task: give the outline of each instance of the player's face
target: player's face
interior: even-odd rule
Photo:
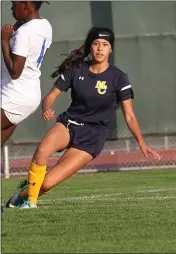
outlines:
[[[12,6],[11,8],[13,17],[17,20],[22,21],[24,21],[26,17],[27,14],[26,9],[26,4],[20,1],[12,1]]]
[[[90,52],[94,61],[98,63],[102,63],[108,61],[109,56],[112,50],[111,48],[111,44],[106,40],[102,39],[96,39],[96,41],[95,39],[91,45],[91,47]]]

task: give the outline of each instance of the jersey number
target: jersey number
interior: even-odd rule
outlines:
[[[44,56],[45,50],[46,38],[43,42],[40,54],[37,60],[37,68],[39,65],[42,61]]]

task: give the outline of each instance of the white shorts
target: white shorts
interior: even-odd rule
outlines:
[[[23,121],[25,119],[30,115],[35,112],[39,105],[39,104],[36,106],[29,106],[19,105],[9,102],[7,108],[5,104],[2,104],[1,108],[3,109],[6,116],[11,123],[16,125]]]

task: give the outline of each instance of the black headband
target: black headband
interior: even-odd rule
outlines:
[[[106,31],[96,31],[91,35],[90,42],[90,46],[94,40],[99,39],[103,39],[108,41],[111,45],[112,49],[113,49],[114,42],[114,38],[113,34],[110,33]]]

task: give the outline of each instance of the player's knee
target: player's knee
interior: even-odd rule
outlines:
[[[39,196],[42,196],[47,194],[51,191],[45,191],[41,189],[40,188]]]
[[[42,185],[40,190],[41,190],[42,193],[48,193],[52,188],[51,184],[48,182],[44,181]]]
[[[41,147],[38,148],[33,157],[33,160],[32,161],[38,165],[42,165],[47,164],[48,158],[47,148],[41,146]]]

